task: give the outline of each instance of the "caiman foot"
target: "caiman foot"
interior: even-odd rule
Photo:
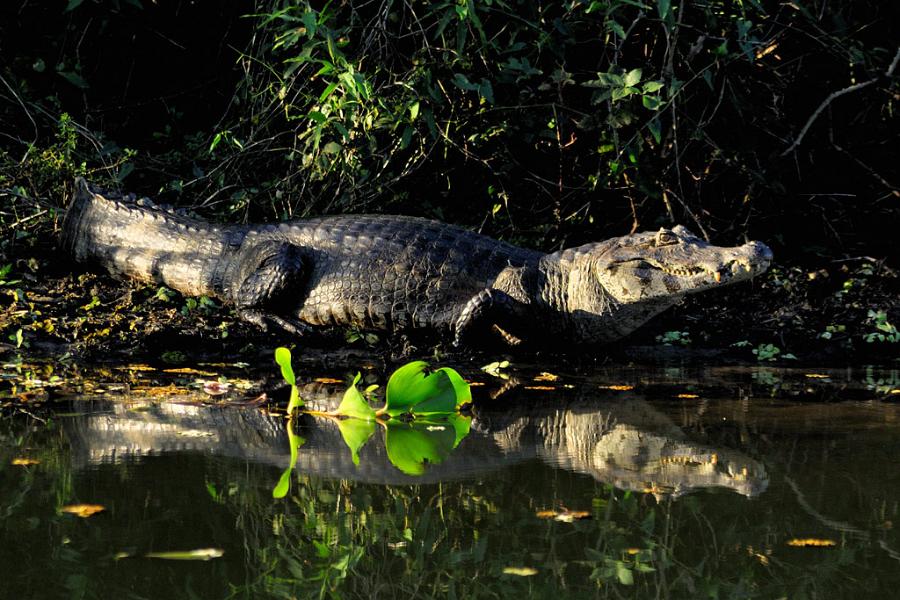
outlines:
[[[455,323],[453,328],[454,332],[453,347],[461,347],[474,333],[481,332],[482,336],[485,332],[493,330],[497,333],[510,345],[514,346],[521,343],[521,339],[507,331],[508,327],[516,322],[518,309],[516,301],[504,292],[494,289],[486,288],[474,296],[467,302]]]
[[[287,318],[257,310],[249,309],[243,309],[238,311],[240,318],[259,327],[263,332],[268,332],[272,329],[276,329],[298,337],[307,334],[312,330],[312,326],[295,319]]]

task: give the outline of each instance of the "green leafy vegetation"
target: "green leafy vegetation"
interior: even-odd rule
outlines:
[[[371,407],[366,397],[357,387],[362,377],[358,372],[345,392],[339,406],[331,412],[306,411],[311,415],[334,420],[346,445],[350,451],[353,463],[359,466],[361,449],[375,433],[379,424],[385,431],[385,445],[389,461],[407,475],[422,475],[427,464],[439,464],[468,435],[471,418],[460,414],[460,409],[473,401],[469,385],[455,370],[445,367],[429,372],[427,363],[415,361],[397,368],[387,382],[385,406],[377,410]],[[292,432],[292,419],[297,409],[303,406],[291,364],[291,352],[286,348],[280,347],[275,350],[275,362],[280,366],[283,377],[292,389],[287,411],[289,416],[286,426],[291,450],[291,462],[281,476],[273,491],[273,497],[283,498],[289,489],[292,470],[297,458],[297,448],[304,442]]]

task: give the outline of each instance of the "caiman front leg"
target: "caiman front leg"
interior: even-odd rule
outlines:
[[[272,241],[263,241],[246,248],[241,247],[237,277],[237,285],[232,288],[232,296],[239,316],[244,320],[253,323],[266,332],[270,324],[293,335],[302,335],[311,330],[310,326],[292,317],[284,316],[297,304],[307,276],[308,267],[302,248],[286,242]]]
[[[471,298],[466,304],[454,325],[454,336],[453,345],[457,347],[461,345],[476,332],[484,332],[494,328],[510,346],[519,345],[523,340],[506,331],[521,323],[521,304],[506,293],[495,289],[486,288]]]

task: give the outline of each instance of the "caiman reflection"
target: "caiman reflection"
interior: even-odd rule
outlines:
[[[375,434],[359,449],[359,464],[355,464],[336,421],[305,416],[296,424],[296,433],[306,441],[299,447],[295,471],[323,477],[392,485],[477,478],[517,463],[536,460],[591,477],[622,489],[676,497],[700,488],[722,487],[746,496],[756,496],[768,487],[768,478],[763,464],[735,450],[708,446],[691,441],[670,419],[640,399],[631,398],[620,401],[584,398],[543,403],[539,407],[505,402],[502,410],[482,407],[474,413],[469,434],[437,464],[431,464],[414,476],[393,465],[385,435]],[[116,402],[93,402],[84,414],[63,420],[76,468],[111,462],[136,461],[145,456],[191,451],[283,467],[290,463],[290,446],[283,419],[258,410],[171,403],[148,403],[138,406]],[[300,389],[308,407],[331,409],[339,402],[343,389],[317,385]]]

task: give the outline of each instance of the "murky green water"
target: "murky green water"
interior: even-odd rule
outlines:
[[[272,491],[291,459],[284,417],[246,401],[251,394],[234,385],[226,392],[201,382],[208,374],[126,370],[92,375],[81,383],[53,379],[47,370],[9,367],[5,370],[0,433],[0,598],[228,598],[309,597],[446,598],[573,597],[786,598],[893,597],[900,586],[900,400],[898,372],[873,369],[789,370],[758,368],[661,369],[609,368],[553,379],[528,369],[508,369],[519,384],[497,396],[503,381],[477,371],[463,373],[484,385],[474,388],[477,405],[468,435],[438,464],[427,464],[420,476],[398,458],[388,431],[376,430],[361,449],[357,466],[335,421],[305,416],[292,431],[302,441],[286,498],[273,499]],[[312,381],[322,373],[309,373],[302,391],[311,407],[334,406],[344,386]],[[81,503],[105,508],[88,517],[61,511]],[[235,369],[201,367],[240,385]],[[437,449],[441,432],[420,434]]]

